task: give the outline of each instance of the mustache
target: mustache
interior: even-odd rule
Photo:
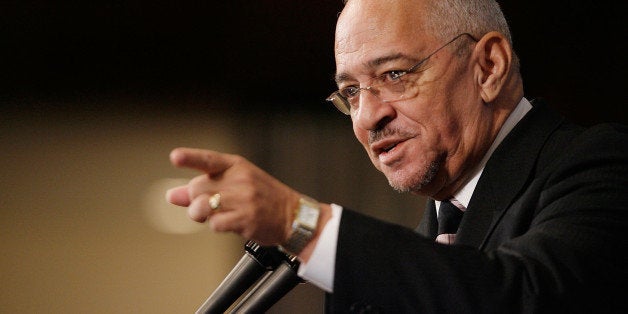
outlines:
[[[383,129],[371,130],[369,133],[368,143],[371,144],[378,141],[391,136],[395,136],[403,138],[409,138],[415,136],[411,133],[397,128],[381,128]]]

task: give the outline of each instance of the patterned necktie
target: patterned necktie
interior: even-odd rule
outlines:
[[[446,244],[453,244],[455,239],[455,235],[457,231],[464,212],[450,201],[442,201],[439,208],[438,215],[438,235],[435,242]]]

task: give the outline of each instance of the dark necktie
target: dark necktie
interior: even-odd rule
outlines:
[[[448,244],[452,244],[455,239],[455,235],[463,215],[463,211],[449,201],[442,201],[439,208],[438,215],[438,235],[436,239],[437,242]]]

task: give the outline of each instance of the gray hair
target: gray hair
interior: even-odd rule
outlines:
[[[508,24],[504,15],[498,3],[494,0],[425,0],[427,10],[425,24],[427,31],[440,41],[445,42],[462,33],[468,33],[477,39],[489,32],[496,31],[504,35],[512,48],[513,45],[512,38]],[[519,66],[519,60],[513,50],[513,58],[514,66],[517,70]],[[452,46],[453,50],[459,50],[461,44]],[[345,5],[350,0],[342,0]]]
[[[508,25],[504,15],[498,3],[493,0],[428,0],[427,3],[426,27],[436,38],[444,41],[448,40],[461,33],[470,33],[476,38],[480,38],[487,33],[491,31],[496,31],[504,35],[512,47],[512,39]]]
[[[446,41],[461,33],[468,33],[477,39],[489,32],[496,31],[504,35],[513,50],[513,69],[518,72],[520,65],[519,59],[514,50],[512,38],[508,24],[504,15],[498,3],[494,0],[427,0],[426,27],[428,31],[441,41]]]

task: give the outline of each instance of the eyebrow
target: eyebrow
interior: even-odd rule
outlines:
[[[409,60],[414,60],[414,59],[405,54],[399,53],[395,53],[393,54],[387,55],[373,59],[365,63],[364,62],[365,67],[372,70],[380,66],[389,62],[398,60],[402,59]],[[352,76],[347,73],[338,73],[334,75],[334,81],[338,84],[344,81],[351,80]]]

